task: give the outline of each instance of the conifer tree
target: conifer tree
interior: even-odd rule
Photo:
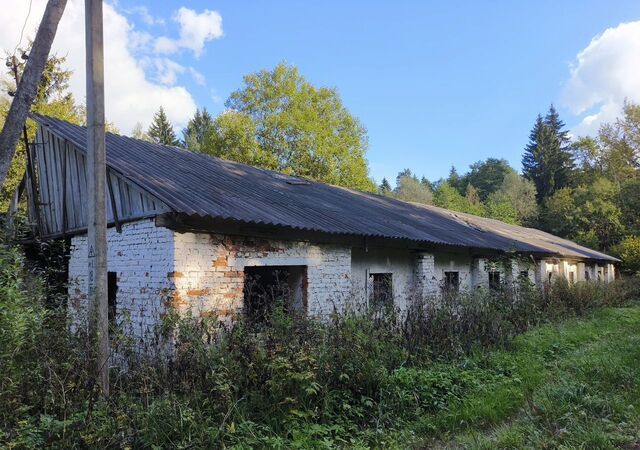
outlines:
[[[151,125],[147,133],[149,137],[153,142],[166,145],[178,146],[180,143],[173,129],[173,125],[169,121],[162,106],[155,114]]]
[[[186,149],[196,152],[206,152],[204,147],[206,146],[214,127],[214,120],[207,110],[204,108],[201,110],[197,110],[192,119],[190,119],[187,126],[183,131],[183,144]]]
[[[573,161],[570,149],[570,140],[567,131],[563,129],[565,125],[559,118],[558,113],[552,105],[544,118],[539,114],[530,135],[529,142],[525,148],[522,163],[524,176],[536,185],[538,203],[542,203],[545,199],[558,190],[570,185],[573,166]]]
[[[461,194],[465,192],[466,186],[466,180],[458,174],[457,169],[452,165],[448,177],[446,181],[453,187]]]
[[[386,178],[387,177],[383,178],[381,183],[379,186],[379,192],[384,195],[386,195],[391,192],[391,188],[390,184]]]

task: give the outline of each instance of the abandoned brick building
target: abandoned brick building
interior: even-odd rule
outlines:
[[[401,309],[412,296],[436,295],[443,289],[489,288],[521,279],[540,284],[561,276],[572,282],[588,279],[613,280],[617,259],[544,232],[430,206],[407,203],[387,197],[324,184],[165,146],[107,133],[108,272],[110,306],[116,320],[127,317],[135,334],[141,335],[155,326],[169,303],[181,310],[209,311],[225,317],[257,307],[245,280],[255,278],[264,290],[277,279],[288,285],[287,300],[290,309],[314,315],[327,313],[356,297],[371,302],[384,297]],[[29,196],[29,214],[43,238],[69,238],[69,308],[76,318],[82,317],[87,301],[87,213],[85,128],[38,115],[38,134],[32,151],[35,179],[26,183]],[[495,258],[512,258],[513,264],[493,264]]]

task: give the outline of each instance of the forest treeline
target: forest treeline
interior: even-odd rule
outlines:
[[[137,123],[131,136],[163,144],[180,146],[189,150],[346,187],[377,193],[406,201],[422,203],[541,229],[591,247],[621,256],[628,272],[640,272],[640,105],[627,102],[621,116],[611,123],[602,125],[597,135],[592,137],[572,137],[554,107],[536,118],[523,152],[521,168],[511,167],[506,160],[492,157],[473,164],[462,174],[453,166],[447,176],[434,181],[418,175],[419,167],[408,168],[399,173],[393,186],[386,178],[379,185],[371,178],[366,157],[368,141],[366,128],[343,104],[336,89],[312,85],[294,66],[281,63],[270,70],[262,70],[245,76],[241,87],[230,95],[225,104],[227,110],[215,116],[204,109],[197,110],[179,136],[161,105],[148,129]],[[73,97],[68,88],[71,72],[65,68],[65,58],[53,55],[49,60],[32,110],[76,123],[84,122],[84,108]],[[18,147],[12,170],[2,189],[0,207],[5,211],[9,199],[24,174],[25,155],[22,142]],[[10,104],[8,99],[0,97],[0,127]],[[4,80],[6,91],[12,88],[10,78]],[[30,135],[35,134],[31,124]]]

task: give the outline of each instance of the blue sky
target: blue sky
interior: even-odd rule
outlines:
[[[521,154],[536,115],[554,102],[570,128],[579,134],[595,132],[598,122],[615,117],[624,98],[640,99],[640,89],[633,71],[640,66],[626,63],[630,56],[640,55],[640,25],[630,30],[619,25],[640,20],[640,1],[491,1],[411,2],[189,1],[120,0],[108,3],[116,16],[126,22],[129,51],[148,80],[182,98],[184,103],[167,101],[178,123],[185,118],[177,115],[196,105],[216,113],[222,111],[228,94],[242,85],[242,75],[286,61],[299,67],[302,74],[315,84],[337,88],[345,104],[368,128],[369,144],[368,158],[372,174],[379,182],[384,175],[392,181],[405,166],[433,180],[446,175],[453,164],[463,173],[471,163],[491,156],[505,158],[519,170]],[[179,43],[188,24],[178,22],[176,13],[184,7],[198,14],[213,10],[222,18],[221,34],[211,33],[198,44]],[[168,37],[174,48],[160,52],[150,49],[160,36]],[[108,117],[126,132],[134,124],[114,113]],[[141,100],[151,111],[166,92],[157,89],[158,95]],[[105,10],[105,25],[117,29],[118,20],[108,18]],[[139,114],[139,121],[146,126],[149,113]],[[64,48],[63,37],[57,47]]]

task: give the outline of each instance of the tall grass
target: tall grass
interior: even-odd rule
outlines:
[[[333,314],[324,321],[289,317],[282,308],[274,308],[268,328],[240,320],[228,325],[212,317],[180,317],[170,313],[158,334],[172,336],[171,352],[130,353],[126,362],[111,369],[112,394],[109,400],[102,399],[90,380],[85,336],[68,331],[64,310],[45,300],[47,292],[39,274],[28,272],[18,250],[3,245],[0,249],[0,446],[19,448],[154,447],[158,448],[265,447],[273,448],[384,445],[386,434],[427,414],[447,411],[466,394],[503,377],[503,368],[498,372],[465,362],[481,348],[509,348],[517,334],[543,323],[581,315],[600,307],[627,304],[638,293],[638,283],[631,280],[610,285],[592,284],[570,286],[560,281],[544,292],[529,286],[493,292],[482,290],[438,299],[414,299],[407,311],[347,311]],[[120,355],[126,355],[126,340],[120,343]],[[453,370],[450,361],[457,361]]]

